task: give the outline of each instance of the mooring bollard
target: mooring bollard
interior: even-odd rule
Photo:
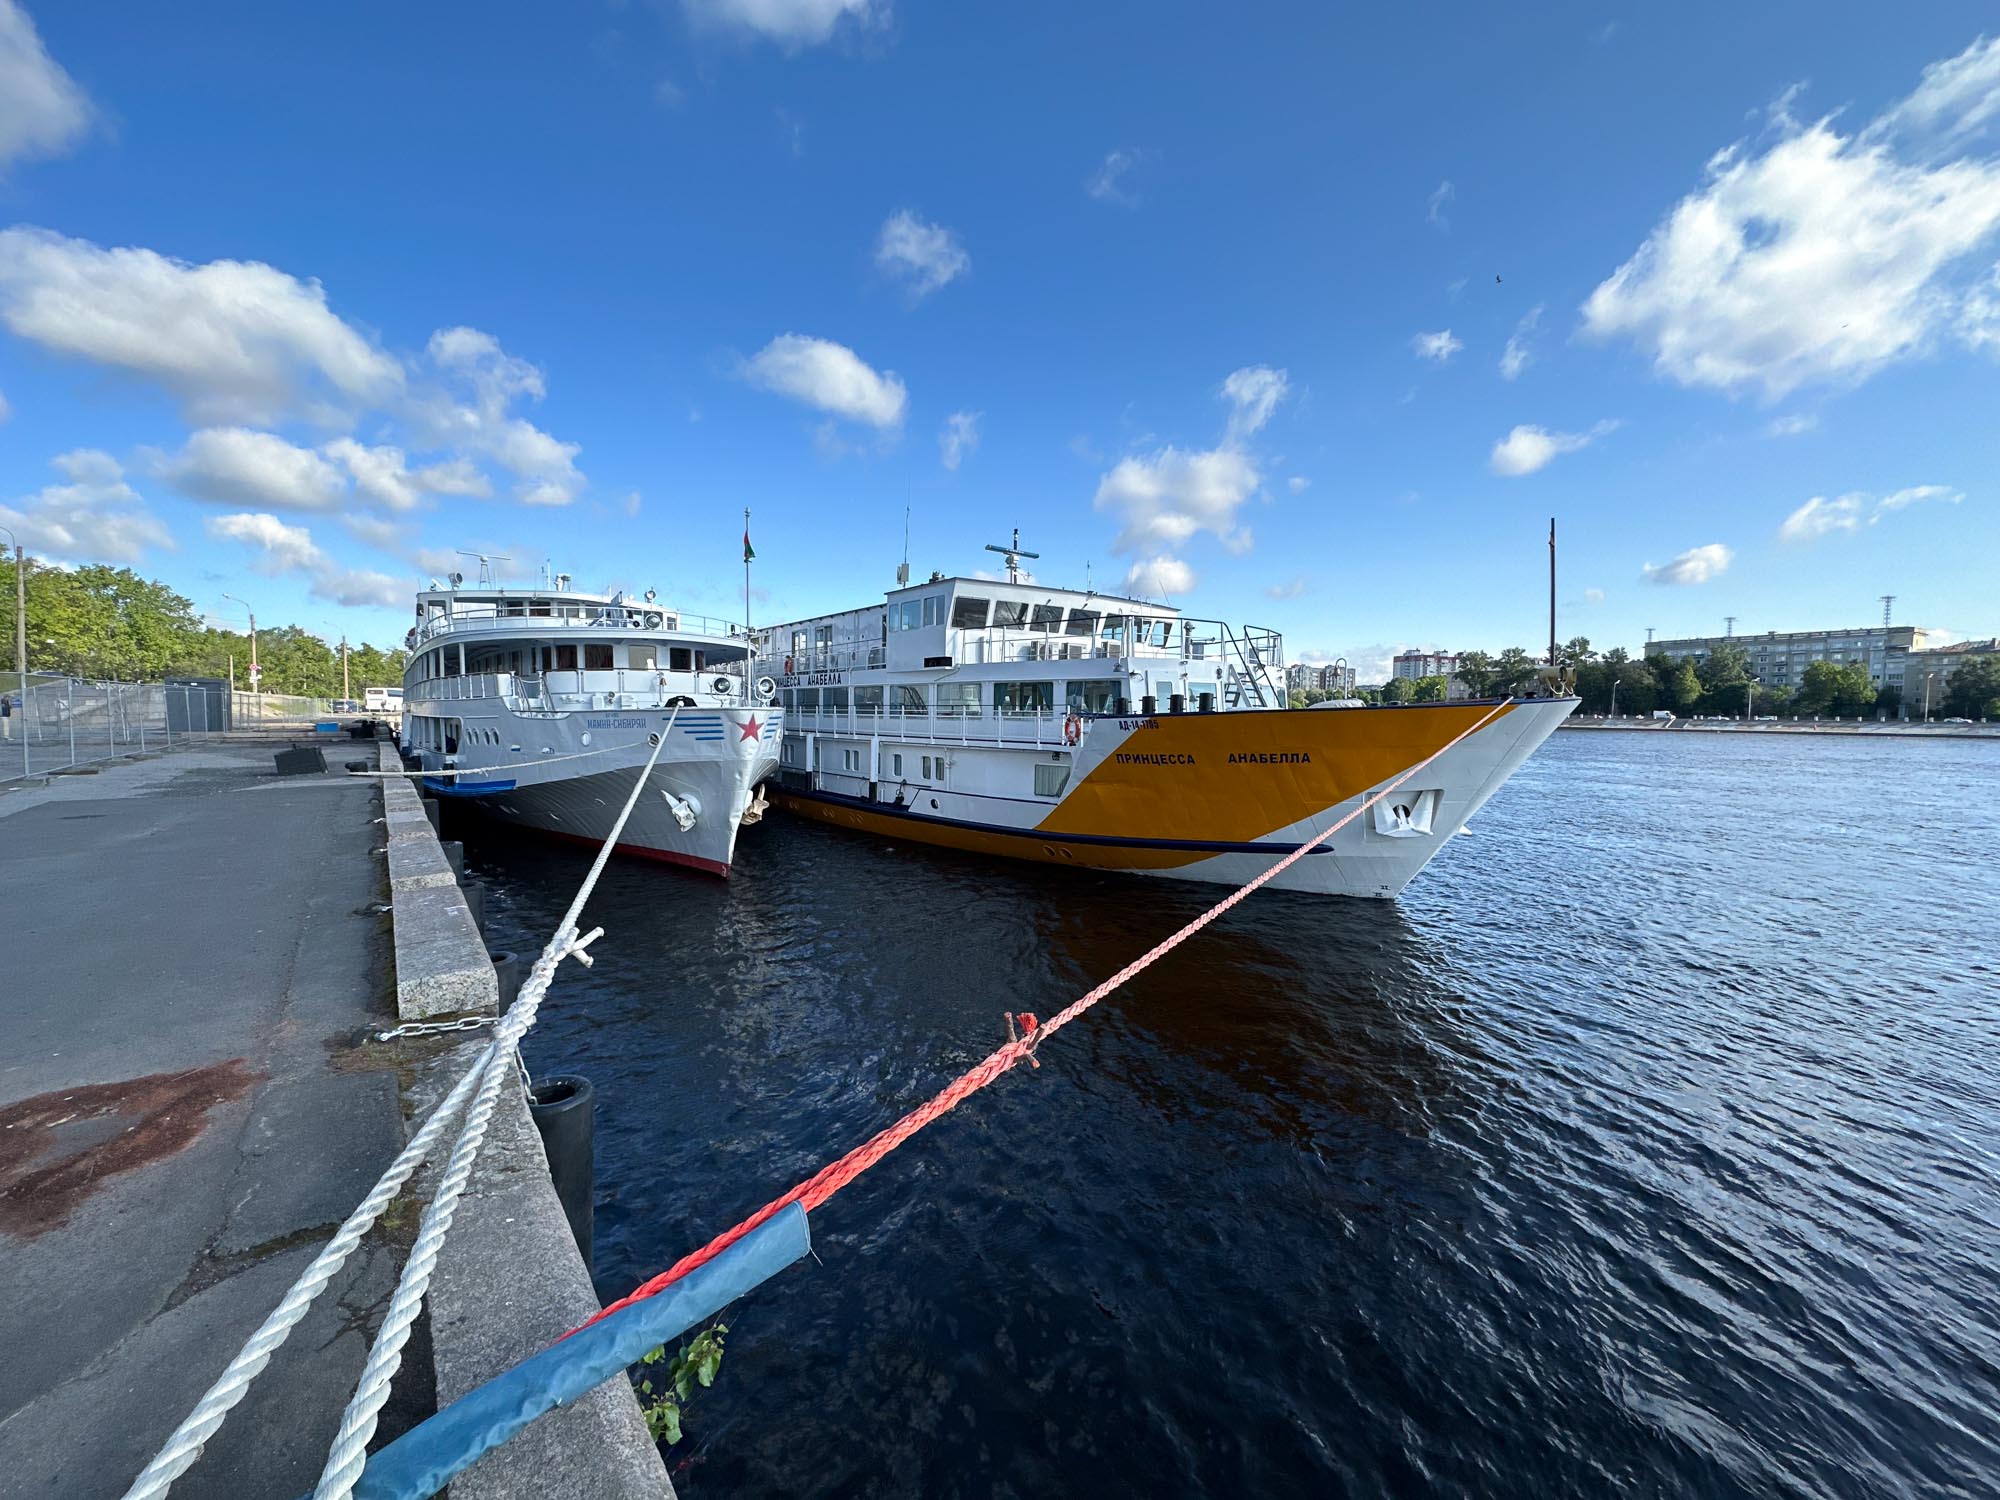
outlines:
[[[488,954],[495,969],[498,994],[498,1014],[505,1015],[517,996],[522,982],[522,969],[519,956],[511,952],[496,952]]]
[[[538,1080],[530,1091],[530,1112],[543,1142],[555,1188],[587,1272],[592,1266],[594,1232],[594,1089],[587,1079],[577,1076],[556,1076]]]

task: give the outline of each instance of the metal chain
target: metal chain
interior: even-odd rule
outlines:
[[[392,1029],[370,1033],[371,1039],[377,1042],[387,1042],[404,1037],[470,1031],[497,1024],[498,1016],[479,1016],[475,1015],[444,1022],[417,1022],[405,1023]]]

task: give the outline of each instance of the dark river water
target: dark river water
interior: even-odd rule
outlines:
[[[1182,1494],[1993,1496],[2000,1493],[2000,743],[1559,733],[1395,905],[1261,893],[1048,1044],[1039,1071],[1016,1070],[910,1143],[812,1218],[816,1253],[734,1307],[720,1380],[695,1400],[669,1464],[684,1496]],[[1212,889],[993,862],[804,825],[777,813],[744,837],[733,882],[617,862],[586,915],[607,929],[593,971],[567,966],[525,1051],[536,1072],[582,1071],[599,1089],[596,1281],[607,1299],[652,1274],[916,1104],[1003,1038],[1003,1010],[1053,1011],[1212,902]],[[588,866],[584,852],[470,831],[497,945],[537,950]]]

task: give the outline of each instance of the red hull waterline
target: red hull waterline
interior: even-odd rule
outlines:
[[[732,869],[728,863],[676,852],[656,849],[635,844],[619,843],[613,847],[616,853],[694,869],[727,880]],[[585,846],[594,850],[601,847],[602,840],[583,835],[529,826],[531,831],[544,836]]]

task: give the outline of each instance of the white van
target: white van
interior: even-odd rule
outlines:
[[[389,688],[370,687],[364,690],[363,710],[367,712],[401,714],[403,702],[403,689],[399,687]]]

